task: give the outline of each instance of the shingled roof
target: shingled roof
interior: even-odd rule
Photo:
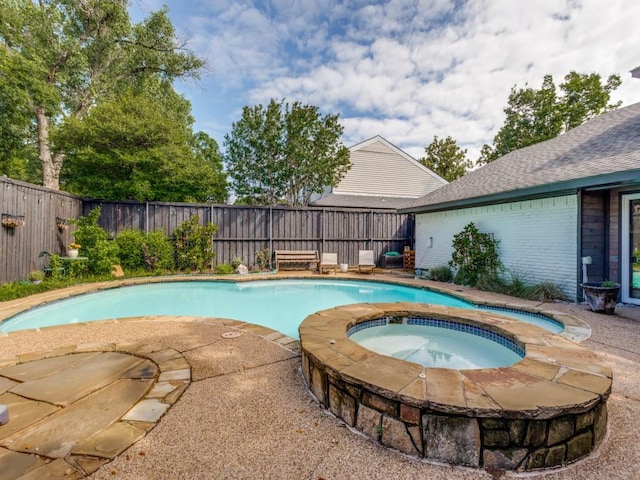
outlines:
[[[514,151],[410,203],[399,211],[417,213],[512,201],[523,199],[550,196],[573,192],[581,188],[622,185],[640,181],[640,102],[601,115],[553,139]]]
[[[388,209],[395,210],[403,207],[412,202],[416,198],[400,197],[390,197],[367,195],[353,195],[331,193],[313,202],[312,206],[325,207],[360,208],[375,209]]]

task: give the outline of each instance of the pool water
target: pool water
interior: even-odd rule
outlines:
[[[501,344],[475,334],[449,328],[434,326],[393,324],[361,329],[348,337],[366,348],[381,354],[416,363],[426,367],[431,367],[457,369],[474,369],[504,367],[512,365],[523,359],[521,355]]]
[[[150,315],[179,315],[230,318],[269,327],[298,339],[298,327],[305,317],[317,311],[345,304],[383,302],[407,302],[430,303],[463,308],[476,309],[473,305],[455,297],[431,291],[380,282],[328,280],[269,280],[242,282],[196,281],[155,283],[118,288],[77,296],[26,311],[0,323],[0,333],[24,329],[97,320]],[[561,331],[562,327],[556,322],[525,314],[526,320],[551,330]]]

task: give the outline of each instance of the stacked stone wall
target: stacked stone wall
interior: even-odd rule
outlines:
[[[388,398],[361,386],[339,378],[335,374],[303,352],[303,372],[310,389],[319,401],[338,418],[375,441],[407,454],[457,465],[523,471],[562,466],[573,462],[591,453],[605,437],[607,425],[607,410],[605,401],[596,403],[585,410],[543,419],[515,418],[476,415],[470,411],[467,415],[451,414],[440,410],[405,402],[401,399]]]

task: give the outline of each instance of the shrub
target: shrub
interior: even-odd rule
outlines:
[[[451,282],[452,278],[452,273],[450,267],[446,266],[447,265],[443,265],[437,267],[431,268],[428,273],[428,278],[431,280],[445,282]]]
[[[215,224],[208,223],[204,226],[199,225],[199,219],[197,215],[193,215],[190,219],[179,225],[174,232],[173,237],[176,255],[176,264],[179,269],[188,270],[198,270],[202,272],[210,265],[215,257],[212,246],[212,236],[218,228]]]
[[[506,280],[497,275],[485,275],[479,279],[476,283],[475,288],[480,290],[492,292],[496,293],[507,294],[509,289],[509,285]]]
[[[125,229],[119,233],[115,241],[118,247],[118,256],[122,267],[129,270],[135,270],[145,267],[145,259],[143,253],[143,247],[145,236],[142,231],[135,229]]]
[[[231,265],[234,270],[235,271],[242,263],[242,259],[238,257],[237,257],[232,260]]]
[[[548,282],[542,282],[544,283],[537,284],[530,287],[526,298],[543,302],[552,302],[558,300],[566,300],[566,296],[562,290],[555,284]]]
[[[255,259],[258,266],[260,270],[266,270],[270,267],[271,261],[271,252],[269,248],[266,248],[256,253]]]
[[[232,274],[236,271],[235,270],[232,265],[228,264],[221,264],[217,266],[217,273],[220,274]]]
[[[452,257],[448,264],[453,268],[457,268],[457,272],[454,278],[454,283],[475,286],[481,277],[495,275],[502,269],[502,263],[500,262],[498,250],[498,241],[494,240],[489,234],[480,232],[472,221],[463,230],[454,236],[452,245],[453,247]]]
[[[144,235],[143,239],[142,252],[144,264],[148,270],[157,272],[171,270],[174,268],[174,253],[173,246],[168,236],[162,230],[155,230]]]
[[[51,254],[49,261],[50,275],[52,280],[57,281],[61,280],[63,277],[63,270],[62,262],[58,254]]]
[[[97,274],[103,274],[110,273],[113,266],[119,262],[118,257],[118,246],[114,243],[109,241],[107,232],[98,225],[98,219],[102,208],[98,207],[90,211],[85,217],[81,217],[74,222],[77,226],[74,235],[76,242],[82,245],[81,251],[83,255],[88,257],[88,267],[90,272]]]
[[[509,280],[496,275],[489,275],[481,277],[478,281],[475,287],[481,290],[508,295],[516,297],[545,302],[550,302],[558,300],[565,300],[566,297],[560,288],[551,282],[545,282],[533,285],[528,284],[517,274],[512,273]]]
[[[34,282],[43,280],[45,276],[45,273],[41,270],[34,270],[29,273],[28,278],[30,281]]]

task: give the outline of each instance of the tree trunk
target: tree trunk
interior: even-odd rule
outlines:
[[[37,107],[35,110],[37,122],[38,137],[39,159],[42,165],[43,179],[43,186],[57,190],[59,190],[59,178],[63,160],[63,154],[53,154],[51,150],[49,141],[50,125],[50,120],[47,116],[43,107]]]

